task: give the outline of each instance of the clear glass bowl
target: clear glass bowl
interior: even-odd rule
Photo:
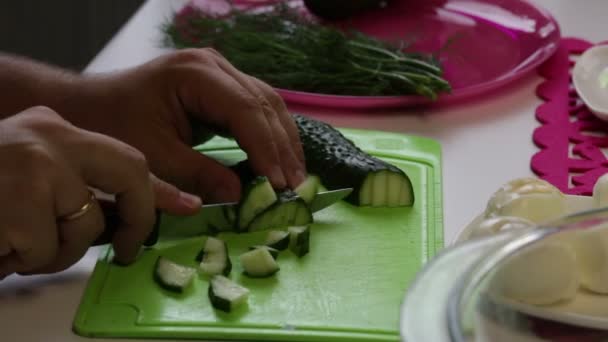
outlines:
[[[594,279],[601,282],[603,273],[606,272],[606,285],[608,289],[608,243],[598,237],[605,236],[608,242],[608,208],[574,214],[542,226],[519,230],[511,230],[484,238],[460,242],[446,249],[427,264],[409,288],[401,308],[401,341],[432,341],[436,342],[459,341],[604,341],[608,340],[608,293],[601,294],[586,290],[582,284],[578,286],[575,294],[568,290],[571,279]],[[582,256],[579,251],[594,259],[593,267],[581,268]],[[548,255],[543,249],[556,244],[561,246]],[[554,301],[550,303],[531,304],[529,300]],[[550,298],[560,298],[568,292],[570,297],[559,300]],[[539,294],[534,297],[526,298],[531,293]]]

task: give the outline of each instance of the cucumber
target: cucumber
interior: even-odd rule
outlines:
[[[305,181],[295,188],[294,192],[300,197],[308,204],[310,204],[314,198],[317,193],[320,184],[320,180],[318,176],[314,175],[308,175]]]
[[[290,249],[296,256],[301,257],[309,253],[310,237],[310,230],[309,226],[292,226],[287,229],[290,235]]]
[[[238,206],[237,218],[238,226],[238,231],[245,231],[253,219],[259,214],[263,212],[277,201],[277,195],[266,177],[260,176],[253,179],[245,188],[240,202]]]
[[[287,249],[289,246],[290,238],[290,234],[286,231],[273,230],[268,233],[266,238],[265,245],[280,251]]]
[[[204,274],[211,276],[221,274],[226,276],[231,273],[232,265],[229,257],[227,245],[224,241],[213,237],[208,237],[205,242],[203,249],[196,255],[196,260],[200,262],[199,267],[199,271]]]
[[[270,206],[264,211],[260,213],[254,218],[246,229],[246,231],[255,231],[286,227],[292,225],[303,225],[312,223],[313,219],[312,213],[310,209],[303,199],[298,196],[292,190],[286,190],[279,193],[277,201]]]
[[[196,272],[196,268],[189,267],[176,263],[165,257],[159,256],[156,261],[154,269],[154,278],[159,285],[164,288],[171,291],[181,293],[192,283],[192,280]]]
[[[240,255],[240,261],[245,275],[254,278],[262,278],[269,277],[277,273],[280,269],[280,268],[268,249],[258,248],[249,251]]]
[[[250,250],[260,249],[264,249],[268,250],[268,251],[275,260],[278,258],[280,252],[279,250],[266,245],[257,245],[249,247]]]
[[[246,303],[249,296],[250,291],[246,288],[221,275],[216,275],[211,279],[208,290],[208,296],[213,307],[215,308],[229,313],[238,307]]]
[[[405,172],[393,165],[372,156],[363,151],[333,127],[323,122],[299,115],[293,115],[299,129],[299,133],[305,156],[307,169],[309,173],[318,175],[322,184],[330,190],[352,187],[354,191],[344,200],[354,205],[378,207],[390,206],[411,206],[414,202],[414,193],[411,181]],[[394,194],[399,188],[399,195]]]

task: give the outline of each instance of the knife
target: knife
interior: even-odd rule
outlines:
[[[233,231],[233,222],[238,204],[234,202],[232,203],[224,203],[203,205],[197,214],[189,216],[175,216],[156,211],[156,220],[151,234],[144,243],[144,246],[153,246],[157,241],[160,234],[160,225],[169,225],[173,228],[162,232],[163,237],[172,238],[180,238],[215,233],[223,231]],[[120,218],[115,203],[109,200],[99,199],[98,201],[102,209],[104,215],[106,227],[104,231],[95,241],[92,245],[99,245],[110,243],[115,232],[120,223]],[[310,208],[313,213],[321,210],[341,200],[350,194],[353,190],[351,187],[342,189],[326,191],[317,193],[313,200],[310,204]]]

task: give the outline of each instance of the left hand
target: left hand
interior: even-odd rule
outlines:
[[[242,149],[246,152],[254,170],[259,174],[268,176],[274,188],[295,187],[305,178],[306,173],[303,154],[296,125],[281,98],[266,84],[237,70],[218,53],[210,49],[192,49],[178,51],[158,58],[138,67],[116,73],[86,76],[76,83],[78,98],[62,109],[63,115],[74,124],[85,129],[109,135],[128,143],[144,153],[152,171],[161,178],[176,185],[183,190],[199,194],[204,202],[235,201],[240,198],[240,181],[232,171],[219,163],[193,150],[191,119],[196,119],[215,132],[226,133],[234,137]]]

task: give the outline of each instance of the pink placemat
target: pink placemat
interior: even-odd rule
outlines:
[[[538,176],[556,186],[564,193],[580,195],[591,195],[593,187],[598,177],[608,172],[608,159],[602,149],[608,148],[608,123],[597,119],[587,108],[577,94],[572,84],[570,72],[575,62],[575,57],[594,45],[587,41],[574,38],[563,38],[555,55],[538,68],[540,75],[546,79],[537,89],[537,95],[545,102],[536,109],[536,118],[542,124],[534,131],[533,141],[541,150],[531,158],[531,168]]]

